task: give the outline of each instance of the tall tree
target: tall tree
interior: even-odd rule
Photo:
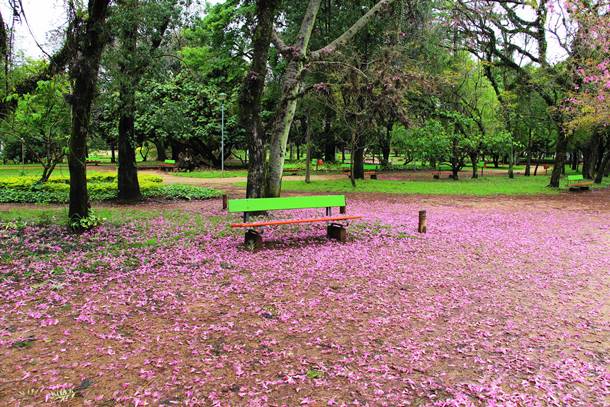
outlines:
[[[87,188],[86,166],[87,140],[89,130],[91,107],[95,94],[101,56],[107,37],[105,22],[107,18],[110,0],[89,0],[86,15],[75,9],[71,1],[71,31],[69,31],[67,41],[73,57],[70,66],[70,76],[73,81],[73,91],[69,99],[72,109],[72,123],[68,161],[70,176],[69,215],[71,220],[89,217],[89,198]]]
[[[574,36],[570,25],[572,21],[561,12],[553,11],[553,2],[543,2],[488,0],[457,0],[453,12],[459,31],[464,37],[463,46],[491,67],[499,67],[511,70],[518,76],[518,80],[540,94],[547,105],[559,131],[557,136],[555,162],[549,185],[553,187],[558,187],[565,161],[569,140],[564,124],[565,118],[560,108],[563,98],[571,83],[568,73],[563,64],[551,64],[548,53],[548,36],[557,37],[560,44],[568,55],[572,55]],[[489,68],[486,73],[496,92],[501,103],[505,104],[502,98],[502,84],[498,82]],[[536,64],[539,68],[539,75],[533,75],[527,68],[527,64]],[[549,27],[563,27],[565,34],[564,39]]]
[[[252,45],[253,49],[250,67],[243,81],[239,99],[239,108],[240,122],[247,130],[249,156],[247,190],[247,198],[258,198],[263,196],[265,157],[265,132],[261,117],[261,103],[265,85],[265,80],[267,73],[267,62],[273,30],[274,20],[281,0],[256,0],[256,27],[253,34]]]
[[[116,25],[118,43],[116,52],[117,64],[116,74],[119,92],[118,157],[118,197],[122,200],[129,201],[142,199],[137,174],[135,148],[136,92],[140,84],[142,77],[150,66],[173,18],[178,15],[177,0],[119,0],[114,21]]]
[[[309,45],[313,30],[322,0],[310,0],[304,15],[295,42],[290,46],[286,45],[278,34],[274,34],[274,44],[288,62],[281,84],[281,96],[275,114],[275,119],[271,133],[269,162],[265,185],[265,197],[276,197],[280,195],[281,183],[288,137],[300,95],[303,90],[304,76],[304,70],[307,61],[318,60],[331,55],[344,46],[375,17],[395,0],[380,0],[349,28],[329,44],[314,52],[309,53]]]

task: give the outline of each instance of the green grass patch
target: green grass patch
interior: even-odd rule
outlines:
[[[180,177],[193,178],[201,178],[205,179],[210,178],[226,178],[247,177],[247,170],[226,170],[223,177],[222,171],[215,170],[207,170],[203,171],[183,172],[177,172],[172,174]]]
[[[476,179],[465,179],[457,181],[450,180],[410,181],[375,180],[358,180],[356,188],[353,188],[349,179],[314,181],[308,184],[302,181],[284,181],[282,187],[283,191],[299,191],[317,193],[325,193],[329,192],[336,193],[364,192],[373,193],[439,195],[478,196],[509,195],[551,195],[567,189],[564,182],[559,190],[546,187],[549,181],[549,177],[517,177],[513,179],[495,176]],[[602,184],[593,186],[597,188],[602,188],[610,186],[610,179],[605,179]]]

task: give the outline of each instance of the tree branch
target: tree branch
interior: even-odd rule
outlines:
[[[319,59],[324,56],[332,53],[346,44],[378,14],[385,8],[394,2],[396,0],[381,0],[346,31],[332,42],[324,47],[311,53],[311,59]]]

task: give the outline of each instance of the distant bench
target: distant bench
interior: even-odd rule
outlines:
[[[97,166],[100,164],[100,161],[96,160],[86,160],[86,165],[90,165]]]
[[[346,200],[344,195],[329,195],[327,196],[308,196],[277,198],[240,199],[228,201],[228,213],[243,213],[243,223],[230,224],[232,228],[246,228],[245,241],[246,245],[253,245],[255,249],[262,247],[262,236],[257,229],[261,227],[309,223],[327,223],[327,238],[345,242],[347,238],[346,223],[337,223],[363,218],[359,216],[346,216]],[[271,211],[303,209],[312,209],[314,208],[326,208],[325,217],[313,218],[276,220],[253,222],[247,222],[252,213]],[[332,216],[332,207],[339,207],[341,216]]]
[[[166,160],[162,163],[154,164],[145,164],[145,163],[138,165],[138,169],[147,170],[159,170],[167,172],[170,172],[175,171],[176,167],[176,161],[174,160]]]
[[[365,170],[363,173],[365,177],[369,175],[370,179],[374,180],[378,179],[378,174],[377,170]],[[344,173],[346,174],[348,178],[351,178],[351,169],[344,169],[343,172]]]
[[[588,190],[593,184],[593,182],[584,179],[583,175],[567,175],[567,184],[568,188],[572,191],[579,190]]]

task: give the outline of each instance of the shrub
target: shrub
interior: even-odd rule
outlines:
[[[186,185],[173,184],[171,185],[162,185],[156,188],[151,188],[142,192],[145,197],[160,197],[173,200],[198,200],[209,199],[221,195],[218,191],[208,188]]]
[[[69,198],[69,178],[64,176],[54,177],[45,183],[38,183],[39,178],[34,176],[20,176],[0,178],[0,203],[67,203]],[[153,175],[139,175],[140,185],[143,196],[149,198],[156,197],[177,200],[192,200],[207,199],[220,195],[217,191],[202,187],[181,185],[163,185],[161,177]],[[88,177],[88,189],[91,201],[104,201],[117,199],[117,176],[113,174],[95,174]]]

